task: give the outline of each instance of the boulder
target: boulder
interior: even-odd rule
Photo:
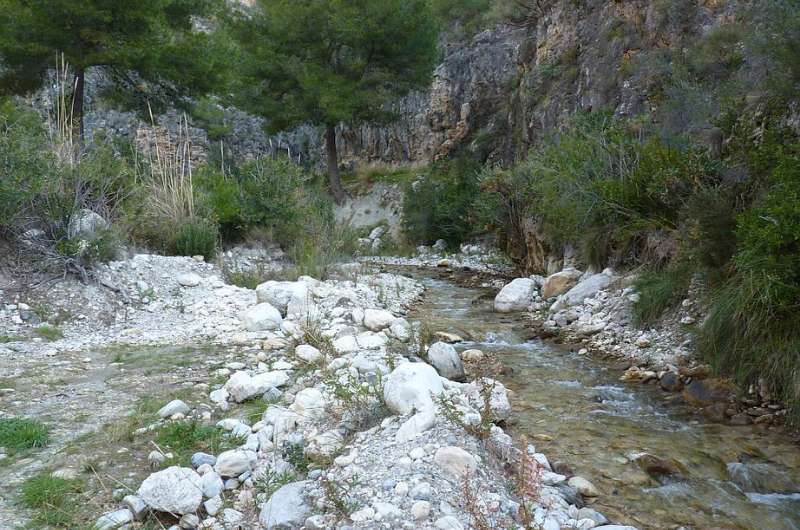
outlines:
[[[466,376],[460,357],[455,349],[452,345],[442,342],[437,342],[430,346],[427,352],[428,361],[433,365],[441,376],[454,381],[463,381]]]
[[[221,453],[218,457],[213,469],[222,477],[236,477],[252,469],[251,457],[248,452],[240,450],[231,450]]]
[[[231,398],[240,403],[249,399],[263,394],[271,388],[276,388],[284,385],[288,382],[289,378],[286,372],[278,370],[259,374],[252,376],[248,373],[243,371],[235,372],[225,384],[224,388],[228,393]]]
[[[289,281],[268,281],[257,286],[256,289],[257,301],[260,303],[268,303],[279,310],[284,315],[287,313],[288,305],[292,299],[301,300],[305,300],[309,298],[309,287],[307,283],[303,281],[287,282]]]
[[[153,510],[180,515],[196,512],[203,499],[201,478],[193,469],[172,466],[152,474],[142,482],[136,494]]]
[[[578,282],[583,273],[577,269],[571,268],[558,272],[547,277],[542,286],[541,291],[542,298],[547,299],[558,296],[566,292]]]
[[[663,374],[660,379],[659,384],[662,389],[669,392],[680,392],[683,388],[683,383],[679,375],[674,372],[668,371]]]
[[[477,462],[474,456],[468,452],[456,446],[446,446],[438,449],[434,456],[434,461],[446,475],[460,480],[473,474],[477,468]]]
[[[280,312],[275,307],[268,303],[260,303],[242,312],[240,316],[241,321],[246,330],[251,332],[264,331],[279,329],[282,322],[282,317]]]
[[[182,400],[173,400],[160,409],[158,412],[159,417],[164,418],[168,418],[176,414],[181,414],[185,415],[189,413],[190,409]]]
[[[259,517],[259,521],[266,530],[293,530],[302,527],[305,520],[311,514],[312,508],[306,501],[303,491],[312,481],[300,481],[287,484],[275,491],[267,502],[262,504]]]
[[[494,303],[494,310],[502,313],[524,311],[530,308],[534,301],[536,293],[536,283],[529,278],[517,278],[502,288],[495,298]]]
[[[304,418],[317,418],[325,415],[326,402],[322,393],[316,387],[309,387],[302,390],[296,395],[293,404],[288,408]]]
[[[295,348],[295,356],[299,359],[307,363],[316,363],[321,360],[323,356],[319,349],[307,344],[299,345]]]
[[[592,275],[578,283],[558,298],[550,309],[551,312],[556,312],[581,303],[587,298],[592,298],[600,291],[608,287],[614,279],[613,274],[609,269],[604,272]]]
[[[390,326],[395,321],[396,317],[389,311],[380,309],[366,309],[364,312],[363,325],[370,330],[375,332],[380,331]]]
[[[718,403],[727,402],[732,390],[730,384],[725,381],[717,379],[703,379],[699,380],[694,380],[683,389],[683,396],[686,402],[691,405],[697,407],[706,407]]]
[[[441,379],[435,369],[426,363],[414,363],[408,362],[397,367],[387,376],[383,391],[384,400],[388,408],[396,414],[406,414],[415,410],[420,411],[431,409],[434,405],[432,395],[437,395],[442,393],[444,389]]]
[[[584,478],[579,476],[573,476],[567,481],[568,485],[575,489],[582,495],[586,497],[595,497],[599,496],[599,492],[595,486],[591,482]]]
[[[67,229],[67,234],[69,238],[78,238],[88,240],[93,240],[98,237],[100,232],[108,227],[108,222],[100,215],[88,209],[82,209],[72,215],[69,221]]]

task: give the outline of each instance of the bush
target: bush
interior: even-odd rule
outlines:
[[[800,158],[786,156],[773,173],[773,185],[755,205],[739,215],[736,233],[740,246],[733,260],[734,275],[712,295],[709,314],[698,335],[698,350],[721,371],[732,374],[742,384],[754,382],[761,375],[779,396],[790,404],[797,420],[800,416],[800,317],[797,311],[797,302],[800,298]]]
[[[409,184],[404,195],[403,208],[403,227],[406,238],[411,242],[417,244],[432,244],[438,239],[444,239],[450,247],[456,247],[476,231],[476,215],[475,204],[479,194],[479,165],[464,157],[435,164],[423,178]]]
[[[675,306],[686,296],[692,274],[691,269],[683,263],[659,272],[650,272],[640,275],[634,284],[640,297],[633,307],[633,313],[636,324],[642,326],[651,324],[661,317],[666,310]]]
[[[169,241],[166,251],[171,255],[186,256],[192,256],[199,255],[204,257],[208,261],[212,261],[216,254],[218,234],[216,226],[205,220],[199,219],[188,219],[179,227],[174,232]]]

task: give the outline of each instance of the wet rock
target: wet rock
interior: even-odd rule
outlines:
[[[637,463],[642,470],[652,477],[669,476],[676,476],[683,474],[683,467],[679,462],[673,459],[666,459],[660,458],[648,453],[641,453],[630,456],[630,458]]]
[[[668,392],[678,392],[682,390],[684,385],[679,375],[670,371],[666,371],[662,376],[659,381],[659,386],[664,390]]]
[[[516,312],[528,310],[533,304],[536,293],[536,283],[529,278],[517,278],[502,288],[495,298],[494,303],[494,307],[495,311],[503,313]]]
[[[183,514],[196,512],[202,501],[202,488],[201,477],[192,469],[174,466],[150,475],[139,487],[137,494],[151,509],[158,511],[183,515]]]
[[[697,407],[704,407],[721,402],[726,402],[731,394],[732,390],[730,384],[725,381],[717,379],[703,379],[701,380],[694,380],[684,388],[683,395],[686,402],[691,405]]]
[[[387,377],[383,392],[384,401],[389,409],[396,414],[406,414],[415,410],[419,411],[432,409],[434,404],[431,396],[441,394],[444,389],[439,375],[433,367],[424,363],[404,363],[393,370]]]
[[[573,476],[567,481],[568,485],[572,487],[585,497],[595,497],[599,496],[599,492],[595,486],[591,482],[584,478],[579,476]]]
[[[455,343],[462,342],[464,339],[460,336],[454,333],[446,332],[442,331],[438,331],[434,333],[434,338],[438,341],[450,344]]]
[[[478,362],[484,358],[484,354],[481,350],[477,349],[469,349],[462,352],[461,355],[462,360],[466,362]]]
[[[436,369],[441,376],[454,381],[463,381],[465,378],[465,372],[460,358],[456,350],[452,345],[442,342],[437,342],[430,346],[427,352],[428,360]]]
[[[732,425],[742,426],[749,425],[753,423],[753,419],[750,415],[745,412],[743,412],[731,416],[730,420],[729,420]]]
[[[267,530],[289,530],[300,528],[311,513],[311,508],[307,503],[304,494],[306,487],[310,485],[311,481],[300,481],[284,485],[272,494],[269,500],[261,506],[259,521]]]

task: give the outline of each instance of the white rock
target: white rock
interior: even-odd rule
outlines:
[[[194,287],[198,286],[201,282],[202,278],[198,274],[194,273],[186,273],[178,276],[177,280],[180,285],[186,287]]]
[[[396,317],[390,311],[379,309],[365,309],[364,314],[363,325],[372,331],[379,331],[388,327],[392,324]]]
[[[164,418],[168,418],[176,414],[182,414],[186,415],[190,412],[190,408],[181,400],[176,399],[170,402],[160,409],[158,412],[159,417]]]
[[[181,515],[196,512],[202,501],[202,488],[201,477],[192,469],[173,466],[150,475],[139,487],[137,494],[153,510]]]
[[[502,288],[495,298],[494,305],[495,311],[504,313],[511,312],[524,311],[532,306],[536,293],[536,285],[534,281],[529,278],[517,278]]]
[[[214,468],[216,472],[223,477],[236,477],[252,469],[251,462],[251,458],[248,452],[239,450],[230,450],[222,453],[218,456]]]
[[[259,303],[268,303],[275,307],[283,314],[287,314],[288,304],[293,299],[304,301],[310,297],[308,283],[301,281],[290,282],[286,281],[268,281],[257,286],[256,291],[257,299]]]
[[[317,418],[325,415],[326,402],[322,393],[316,387],[309,387],[302,390],[296,395],[295,400],[289,408],[301,416],[308,418]]]
[[[221,496],[216,496],[205,501],[203,505],[206,511],[209,515],[214,516],[222,509],[223,503]]]
[[[273,330],[280,328],[282,321],[282,317],[279,311],[275,307],[268,303],[260,303],[243,312],[240,316],[241,321],[246,330],[252,332]]]
[[[557,299],[555,303],[551,306],[550,311],[555,312],[568,308],[574,305],[582,303],[587,298],[592,298],[601,290],[609,286],[613,280],[613,274],[607,270],[602,273],[592,275],[581,281]]]
[[[285,371],[279,370],[261,373],[251,377],[249,373],[242,371],[234,373],[226,383],[224,387],[231,397],[237,402],[242,402],[256,396],[262,395],[271,388],[277,388],[284,385],[288,382],[289,378]]]
[[[311,507],[305,502],[304,489],[312,483],[308,480],[286,484],[273,493],[269,500],[261,506],[259,521],[267,530],[288,530],[300,528],[311,513]]]
[[[429,517],[431,510],[431,506],[430,502],[426,501],[417,501],[412,505],[410,510],[412,517],[416,520],[421,520],[426,519]]]
[[[396,440],[402,443],[413,439],[423,432],[431,428],[436,424],[437,416],[434,408],[430,408],[421,410],[413,415],[401,425],[396,434]]]
[[[434,405],[431,395],[441,394],[444,390],[440,377],[434,368],[424,363],[404,363],[397,367],[387,376],[383,391],[384,400],[388,408],[393,412],[399,414],[406,414],[415,410],[420,411],[431,409]]]
[[[465,361],[470,362],[474,362],[482,360],[484,358],[484,354],[481,350],[477,349],[469,349],[461,352],[461,358]]]
[[[447,515],[438,519],[435,524],[435,527],[439,530],[464,530],[464,527],[460,521],[455,517],[451,515]]]
[[[94,526],[94,530],[114,530],[123,527],[134,520],[133,514],[128,508],[110,512],[109,512],[98,518]]]
[[[393,504],[385,502],[375,502],[372,506],[375,511],[374,519],[379,520],[398,520],[402,518],[403,514],[399,508]]]
[[[322,354],[319,349],[307,344],[299,345],[295,348],[295,355],[301,360],[307,363],[316,363],[322,359]]]
[[[436,369],[441,376],[456,381],[461,381],[465,379],[465,372],[459,355],[453,346],[444,342],[437,342],[430,346],[427,352],[428,360]]]
[[[201,481],[204,498],[212,498],[220,495],[224,488],[224,484],[219,474],[213,470],[202,475]]]
[[[434,456],[434,460],[444,473],[454,478],[462,479],[466,476],[472,475],[477,468],[477,462],[474,456],[468,452],[458,447],[452,446],[447,446],[438,449]]]
[[[566,292],[578,282],[583,273],[575,268],[568,268],[549,276],[544,282],[541,289],[541,294],[542,298],[546,299],[560,295]]]
[[[375,511],[370,507],[366,507],[351,513],[350,519],[355,523],[368,521],[373,519],[375,515]]]
[[[148,508],[147,504],[139,497],[135,495],[126,495],[122,500],[122,504],[124,505],[132,512],[134,520],[142,520],[146,516]]]

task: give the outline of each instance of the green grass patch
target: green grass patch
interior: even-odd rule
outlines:
[[[61,330],[54,326],[47,324],[43,324],[34,329],[34,334],[38,337],[48,341],[54,341],[63,338],[63,334]]]
[[[5,419],[0,419],[0,447],[16,451],[33,448],[38,448],[46,446],[49,440],[48,427],[37,420],[24,418],[7,418]]]
[[[0,344],[5,343],[16,342],[22,340],[22,337],[21,337],[17,335],[8,335],[0,334]]]
[[[192,454],[199,451],[215,454],[237,447],[241,441],[222,430],[214,426],[201,425],[196,422],[175,422],[168,424],[156,431],[155,441],[161,449],[173,452],[176,460],[182,464],[188,464]]]
[[[633,312],[635,323],[640,326],[651,324],[660,318],[666,310],[676,306],[686,295],[691,277],[691,270],[685,267],[676,267],[657,272],[648,272],[639,276],[634,285],[639,295],[639,300],[633,305]]]
[[[83,485],[82,481],[75,479],[67,479],[55,477],[48,473],[42,473],[26,480],[20,490],[20,504],[33,511],[31,528],[41,528],[45,526],[74,529],[80,527],[78,517],[83,506],[83,502],[77,502],[76,497],[81,493]]]

